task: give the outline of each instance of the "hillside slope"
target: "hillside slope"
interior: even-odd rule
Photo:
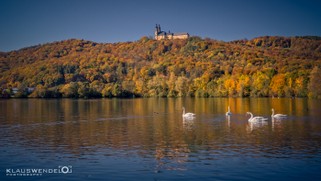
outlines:
[[[130,97],[134,96],[153,97],[179,97],[189,96],[206,97],[237,96],[241,97],[254,96],[293,96],[304,97],[308,96],[315,97],[321,96],[320,80],[321,52],[321,37],[270,37],[266,36],[248,40],[241,40],[230,42],[225,42],[208,39],[202,39],[198,37],[192,37],[187,40],[169,40],[155,41],[143,36],[139,41],[108,44],[97,43],[89,41],[73,39],[25,48],[17,51],[0,53],[0,97],[77,97]]]

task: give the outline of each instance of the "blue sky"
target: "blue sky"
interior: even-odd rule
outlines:
[[[310,35],[321,36],[321,1],[313,0],[197,0],[81,0],[0,0],[0,51],[10,51],[29,46],[73,38],[82,39],[105,43],[135,41],[144,36],[152,36],[156,22],[161,25],[163,30],[174,32],[187,32],[192,35],[226,41],[270,35],[287,36],[295,36]]]

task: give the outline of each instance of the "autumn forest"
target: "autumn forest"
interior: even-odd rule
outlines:
[[[73,39],[40,45],[9,52],[0,52],[0,98],[16,97],[49,98],[58,98],[62,97],[73,98],[152,97],[302,97],[321,98],[321,37],[308,36],[304,37],[283,37],[267,36],[255,38],[251,40],[240,40],[229,42],[218,41],[206,38],[192,37],[186,40],[165,40],[157,41],[147,37],[143,37],[139,40],[134,42],[108,43],[99,43],[83,40]]]

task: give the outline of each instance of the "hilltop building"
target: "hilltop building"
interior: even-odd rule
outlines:
[[[170,39],[185,39],[189,38],[189,34],[187,33],[172,33],[169,31],[170,32],[161,31],[161,28],[159,24],[156,24],[155,31],[155,40]]]

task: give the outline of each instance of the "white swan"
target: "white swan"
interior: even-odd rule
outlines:
[[[189,113],[185,113],[185,109],[183,106],[182,110],[183,109],[182,117],[185,118],[194,118],[196,114],[192,113],[187,112]]]
[[[248,113],[251,117],[247,120],[250,122],[263,121],[268,120],[268,118],[265,118],[261,116],[257,116],[253,117],[253,114],[251,112],[247,112],[247,115]]]
[[[288,115],[280,114],[274,114],[274,110],[272,107],[272,113],[271,117],[274,118],[278,119],[279,118],[280,119],[288,117],[286,116]]]
[[[230,111],[230,106],[228,106],[228,112],[226,112],[226,116],[231,116],[232,114]]]

